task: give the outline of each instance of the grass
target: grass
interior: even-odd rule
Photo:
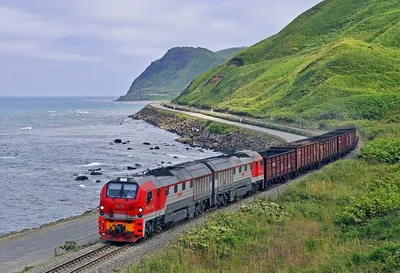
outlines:
[[[372,187],[379,181],[379,188],[388,189],[397,186],[391,198],[396,202],[400,201],[400,194],[398,181],[400,170],[399,165],[373,164],[360,160],[343,160],[325,167],[321,172],[313,173],[303,182],[291,186],[288,191],[272,202],[268,200],[260,199],[243,208],[239,212],[219,213],[203,226],[184,235],[170,248],[130,268],[127,272],[392,272],[400,269],[400,229],[398,225],[400,218],[397,209],[383,210],[376,200],[389,200],[386,195],[376,197],[377,187]],[[375,208],[381,214],[369,214],[361,224],[347,221],[346,215],[351,211],[358,211],[357,203],[364,199],[369,208]]]

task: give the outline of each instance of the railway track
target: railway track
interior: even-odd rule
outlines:
[[[112,244],[108,244],[93,250],[85,254],[73,259],[44,272],[45,273],[50,273],[73,272],[77,272],[81,271],[102,260],[112,256],[113,253],[117,254],[124,250],[125,247],[130,247],[130,245],[126,245],[122,247],[118,247]]]
[[[136,247],[154,240],[160,235],[168,231],[176,229],[180,227],[179,223],[162,230],[160,233],[154,234],[150,237],[140,241],[122,246],[116,246],[112,244],[108,244],[75,258],[44,272],[45,273],[62,273],[66,272],[71,273],[76,273],[81,272],[98,264],[116,256],[117,255],[131,248]],[[212,210],[204,212],[204,216],[208,215]],[[183,222],[188,223],[194,219],[190,219]]]

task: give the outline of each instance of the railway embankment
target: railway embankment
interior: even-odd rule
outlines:
[[[177,134],[181,137],[177,141],[199,148],[200,153],[202,148],[207,149],[211,149],[223,152],[231,152],[248,149],[258,151],[262,150],[269,147],[279,145],[286,141],[278,137],[271,136],[258,132],[247,130],[237,127],[212,121],[208,121],[190,116],[156,108],[149,105],[131,117],[135,119],[140,119],[160,128]]]

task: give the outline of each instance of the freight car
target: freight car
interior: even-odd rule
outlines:
[[[240,198],[252,195],[258,191],[267,190],[272,184],[282,182],[295,177],[301,173],[318,168],[346,154],[356,148],[358,141],[355,128],[351,128],[332,131],[326,134],[287,144],[282,147],[274,147],[260,152],[248,151],[243,151],[230,155],[219,156],[152,170],[143,175],[130,177],[121,177],[110,181],[104,185],[100,194],[100,200],[98,224],[100,237],[107,241],[133,242],[161,231],[166,227],[184,220],[199,216],[208,209],[214,207],[221,207]]]

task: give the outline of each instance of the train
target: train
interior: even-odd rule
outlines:
[[[222,207],[236,200],[250,196],[260,191],[268,190],[273,184],[282,183],[303,173],[314,170],[349,153],[357,147],[358,143],[357,133],[355,127],[335,130],[325,134],[289,143],[282,146],[270,148],[259,152],[246,150],[227,155],[223,155],[150,170],[143,174],[116,178],[106,183],[102,188],[100,195],[98,226],[99,235],[103,240],[113,242],[134,242],[160,232],[164,229],[187,219],[201,216],[207,209]]]

